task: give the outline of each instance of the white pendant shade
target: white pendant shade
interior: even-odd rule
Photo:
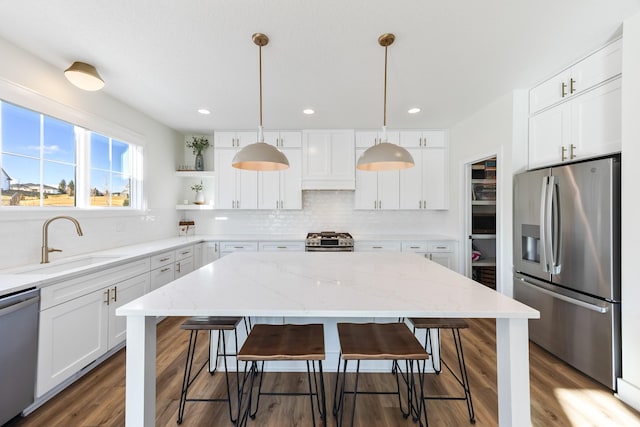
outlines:
[[[234,157],[232,161],[232,166],[239,169],[261,171],[274,171],[283,170],[289,168],[289,163],[287,157],[279,150],[275,146],[262,142],[256,142],[241,149]]]
[[[64,73],[66,78],[74,85],[81,89],[88,91],[96,91],[102,89],[105,84],[100,76],[94,66],[81,62],[74,62]]]
[[[403,169],[413,167],[415,164],[414,160],[410,153],[404,148],[388,142],[383,142],[367,149],[358,160],[357,165],[357,169],[365,171],[383,171]]]

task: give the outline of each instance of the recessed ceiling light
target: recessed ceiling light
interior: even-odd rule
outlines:
[[[315,110],[308,108],[307,108],[303,110],[303,113],[306,115],[311,115],[315,114]]]
[[[422,110],[418,107],[412,107],[414,108],[410,108],[408,111],[409,114],[416,114],[420,112]]]
[[[197,110],[199,114],[207,115],[211,114],[211,111],[207,109],[202,108]]]

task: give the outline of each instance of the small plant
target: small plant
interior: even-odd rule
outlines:
[[[187,147],[192,149],[194,155],[201,154],[202,151],[209,147],[209,142],[207,137],[203,136],[199,137],[193,136],[191,141],[187,141],[186,144]]]
[[[198,184],[195,184],[191,186],[191,189],[196,192],[199,192],[203,190],[203,186],[202,181]]]

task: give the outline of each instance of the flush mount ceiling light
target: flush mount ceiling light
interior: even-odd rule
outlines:
[[[255,44],[259,46],[259,82],[260,80],[259,114],[258,142],[249,145],[241,149],[234,157],[232,161],[232,166],[239,169],[261,171],[274,171],[283,170],[289,168],[289,163],[287,157],[273,145],[264,143],[264,139],[262,121],[262,56],[261,52],[263,46],[267,45],[269,40],[267,36],[261,33],[255,33],[252,37]]]
[[[105,84],[100,76],[94,66],[83,62],[74,62],[69,68],[64,71],[65,77],[74,85],[81,89],[88,91],[96,91],[102,89]]]
[[[385,48],[384,83],[384,108],[382,134],[382,142],[367,149],[358,160],[357,165],[357,169],[367,171],[383,171],[403,169],[413,167],[415,163],[410,153],[404,148],[388,142],[386,130],[387,66],[387,48],[395,41],[395,36],[390,33],[385,33],[378,38],[378,43]]]
[[[315,114],[315,110],[314,110],[310,108],[307,108],[303,110],[303,113],[306,115],[311,115]]]
[[[420,112],[422,110],[418,107],[412,107],[414,108],[410,108],[408,111],[409,114],[416,114]]]
[[[197,112],[203,115],[207,115],[211,114],[210,110],[203,108],[199,109],[198,108]]]

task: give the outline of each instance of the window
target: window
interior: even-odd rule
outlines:
[[[3,206],[76,207],[135,207],[139,180],[136,174],[141,157],[141,147],[103,135],[46,115],[5,102],[0,102],[0,138],[1,156],[0,193]]]

